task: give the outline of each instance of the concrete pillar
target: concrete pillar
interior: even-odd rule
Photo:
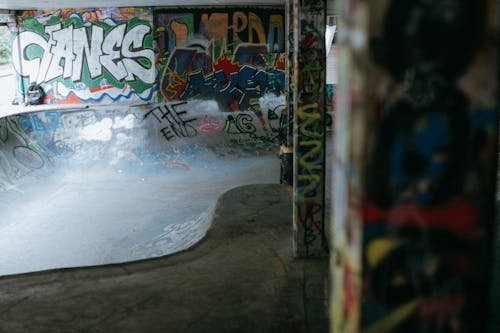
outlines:
[[[333,281],[331,303],[332,332],[487,332],[488,316],[496,316],[488,307],[491,288],[498,139],[498,15],[494,16],[494,1],[478,0],[429,1],[425,0],[377,0],[371,1],[341,0],[340,10],[342,21],[339,29],[340,71],[335,122],[334,221]]]
[[[292,31],[293,35],[292,86],[294,122],[295,129],[294,142],[294,250],[296,257],[317,257],[324,256],[327,252],[325,232],[325,119],[326,98],[325,91],[325,68],[326,64],[325,41],[326,0],[292,0]]]
[[[293,186],[294,170],[293,148],[294,136],[293,87],[293,45],[293,27],[292,23],[293,13],[293,7],[291,4],[291,0],[286,0],[285,11],[286,9],[286,35],[287,41],[286,45],[287,63],[287,105],[286,109],[282,111],[280,122],[280,131],[279,135],[280,151],[279,155],[281,160],[280,165],[280,183]]]

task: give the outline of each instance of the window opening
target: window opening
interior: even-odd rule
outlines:
[[[17,91],[12,87],[17,87],[16,76],[12,65],[11,48],[11,30],[9,25],[12,21],[12,15],[3,13],[0,13],[0,91],[3,91],[0,95],[0,105],[10,105],[13,101]]]

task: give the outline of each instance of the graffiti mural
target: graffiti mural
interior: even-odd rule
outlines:
[[[225,9],[191,9],[187,12],[160,11],[157,16],[157,41],[159,49],[158,61],[162,74],[160,83],[161,99],[168,101],[173,101],[193,99],[212,99],[217,101],[221,109],[227,111],[245,111],[258,105],[258,99],[267,94],[281,95],[285,93],[284,17],[284,11],[276,9]]]
[[[145,114],[144,118],[153,117],[161,124],[166,125],[159,130],[168,142],[174,138],[185,138],[197,136],[197,130],[191,123],[196,121],[197,119],[193,117],[186,117],[187,111],[185,108],[187,102],[178,102],[180,103],[159,105]]]
[[[166,141],[174,143],[180,139],[188,139],[199,140],[198,135],[209,135],[223,137],[233,144],[267,146],[276,148],[283,125],[281,115],[285,107],[280,99],[273,101],[268,101],[258,106],[263,110],[258,116],[252,111],[242,111],[235,113],[221,113],[215,103],[208,111],[199,111],[198,102],[167,102],[158,104],[144,114],[143,120],[151,122]]]
[[[280,120],[284,108],[282,98],[260,104],[263,111],[259,118],[253,111],[243,111],[235,113],[222,113],[215,102],[207,103],[203,101],[175,102],[160,103],[149,107],[143,106],[126,107],[122,106],[98,106],[78,111],[50,110],[9,116],[0,119],[0,191],[16,190],[14,184],[22,184],[23,180],[29,180],[31,175],[41,177],[56,172],[61,165],[70,169],[93,166],[100,163],[104,166],[117,165],[143,164],[154,165],[166,170],[190,170],[190,163],[195,164],[222,156],[236,159],[242,156],[260,156],[263,152],[268,154],[277,149],[282,124]]]
[[[151,10],[140,8],[107,9],[92,9],[24,12],[18,17],[19,25],[13,35],[12,50],[13,66],[19,77],[19,90],[24,95],[31,84],[40,84],[45,94],[44,103],[142,103],[155,100],[156,82],[155,54],[153,48],[152,14]]]

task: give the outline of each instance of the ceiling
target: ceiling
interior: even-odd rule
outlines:
[[[238,6],[245,5],[284,5],[286,0],[197,0],[115,0],[111,2],[110,0],[84,0],[86,1],[73,0],[0,0],[0,10],[4,9],[11,10],[38,9],[80,8],[103,7],[124,7],[139,6],[143,7],[194,6],[203,6],[226,5]],[[334,0],[326,0],[328,8],[327,13],[334,14]]]
[[[215,5],[284,5],[286,0],[198,0],[114,0],[116,1],[92,0],[81,1],[75,0],[61,0],[57,1],[53,0],[0,0],[0,9],[22,10],[25,9],[45,9],[93,7],[117,7],[140,6],[148,7],[151,6],[172,6]],[[326,0],[328,7],[328,13],[333,15],[334,9],[334,0]]]
[[[253,1],[249,0],[245,1],[231,0],[117,0],[113,1],[95,0],[78,1],[74,0],[61,0],[57,1],[51,0],[0,0],[0,9],[11,9],[15,10],[30,9],[34,9],[38,8],[43,9],[72,8],[80,8],[84,7],[88,8],[95,7],[122,7],[139,6],[143,7],[156,6],[169,6],[216,5],[267,5],[280,5],[285,3],[285,0],[263,0]]]

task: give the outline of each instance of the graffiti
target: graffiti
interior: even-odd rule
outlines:
[[[277,106],[276,106],[272,109],[268,109],[268,113],[267,118],[268,124],[272,132],[280,134],[284,128],[281,128],[285,125],[282,118],[283,110],[285,109],[285,105],[279,105]]]
[[[80,112],[61,113],[60,118],[64,128],[69,129],[76,129],[85,127],[92,124],[96,122],[96,116],[94,112],[84,111]]]
[[[161,90],[164,98],[171,101],[180,100],[185,100],[194,98],[209,99],[215,98],[223,110],[246,110],[258,102],[258,99],[267,93],[280,94],[285,92],[285,73],[283,69],[273,67],[264,60],[263,55],[268,50],[260,45],[242,45],[237,48],[231,60],[226,53],[220,58],[213,62],[207,53],[194,48],[179,48],[174,51],[167,64],[164,77],[161,83]]]
[[[196,136],[198,133],[195,127],[190,124],[198,119],[196,118],[184,118],[188,112],[181,106],[186,106],[187,102],[177,102],[179,103],[163,104],[158,106],[146,113],[144,119],[153,116],[161,125],[167,125],[160,130],[165,139],[169,141],[175,138],[187,138]]]
[[[16,121],[16,117],[0,118],[0,190],[19,190],[11,183],[16,179],[21,178],[31,173],[35,170],[40,169],[46,164],[46,159],[50,159],[50,155],[35,142],[29,138]]]
[[[126,20],[132,17],[136,17],[142,20],[149,20],[151,16],[151,12],[149,8],[145,7],[123,7],[119,8],[113,7],[101,7],[99,8],[91,8],[79,10],[75,10],[74,8],[69,8],[54,10],[45,10],[41,9],[37,10],[29,10],[23,11],[21,16],[23,19],[30,18],[35,18],[41,22],[45,22],[55,18],[60,18],[65,19],[76,18],[84,23],[90,23],[108,20],[107,21],[113,24]]]
[[[301,153],[298,157],[298,164],[300,169],[300,173],[298,177],[299,183],[299,188],[301,188],[299,199],[301,202],[305,202],[306,198],[315,198],[318,194],[319,187],[321,184],[322,174],[324,166],[324,150],[323,141],[324,132],[322,128],[321,116],[317,111],[318,105],[315,103],[298,108],[298,112],[299,126],[299,130],[302,135],[298,143]]]
[[[300,0],[300,6],[303,7],[307,8],[311,13],[315,14],[319,14],[323,11],[324,11],[325,6],[324,2],[316,0]]]
[[[326,99],[327,111],[325,115],[326,117],[325,122],[326,120],[326,125],[327,131],[332,131],[333,129],[334,115],[334,102],[336,89],[336,85],[332,84],[326,84]]]
[[[4,144],[7,141],[8,137],[8,131],[7,122],[7,118],[0,118],[0,142],[1,140]]]
[[[28,31],[22,32],[16,36],[12,44],[13,62],[14,69],[22,76],[27,77],[29,82],[39,84],[48,82],[59,77],[77,82],[82,80],[83,67],[85,62],[91,79],[101,76],[104,68],[118,81],[134,81],[138,78],[149,85],[155,81],[154,54],[153,50],[143,48],[144,37],[151,32],[151,27],[147,25],[138,25],[128,29],[125,23],[112,28],[104,38],[104,29],[98,26],[93,26],[90,38],[86,26],[76,29],[71,25],[63,29],[60,23],[55,25],[45,26],[45,33],[49,35],[48,40],[34,32]],[[39,47],[42,51],[42,56],[29,57],[28,48]],[[149,67],[145,67],[141,64],[140,59],[146,59]]]
[[[322,230],[322,205],[315,203],[311,203],[311,202],[299,207],[298,215],[299,221],[305,229],[304,235],[304,244],[307,246],[314,244],[317,238],[317,233],[321,234]]]
[[[451,20],[445,15],[437,15],[429,21],[423,17],[415,18],[414,13],[421,10],[428,12],[436,9],[436,5],[420,1],[390,1],[384,16],[383,33],[372,42],[374,61],[385,70],[385,80],[391,80],[392,88],[380,91],[370,110],[375,139],[366,168],[365,200],[362,211],[364,224],[362,236],[363,282],[362,330],[368,332],[380,331],[383,326],[386,332],[407,332],[436,331],[444,332],[487,331],[484,318],[475,310],[483,305],[489,293],[490,270],[483,266],[490,257],[481,247],[490,243],[490,222],[494,216],[492,195],[496,178],[496,154],[491,147],[498,145],[497,113],[477,108],[477,101],[462,88],[478,82],[497,81],[496,75],[468,76],[468,84],[457,83],[465,73],[476,71],[474,60],[482,46],[475,41],[484,38],[485,2],[456,1]],[[439,28],[444,22],[454,30],[435,29],[433,42],[421,37],[427,34],[429,24]],[[465,52],[459,52],[463,44],[454,38],[457,34],[472,40]],[[454,62],[441,61],[453,56]],[[487,150],[490,157],[484,157]]]
[[[163,165],[165,169],[174,168],[180,167],[181,168],[186,171],[190,171],[191,170],[188,164],[187,164],[183,162],[173,161],[168,161],[170,162],[165,162]]]
[[[301,133],[298,144],[300,153],[298,157],[299,175],[297,176],[299,192],[298,203],[306,203],[308,199],[314,199],[322,191],[321,187],[322,174],[324,166],[324,151],[322,139],[323,137],[323,132],[321,128],[321,122],[318,122],[322,116],[318,113],[318,106],[316,103],[300,107],[297,113],[299,121],[299,133]]]
[[[28,168],[35,169],[39,169],[43,167],[44,161],[42,157],[35,151],[33,149],[26,146],[17,146],[13,148],[13,155],[16,160],[24,166]]]
[[[312,6],[310,2],[302,3],[303,12],[299,15],[294,12],[294,29],[299,30],[298,38],[294,43],[298,45],[297,56],[298,62],[294,62],[293,70],[295,83],[293,98],[297,100],[295,114],[296,135],[294,153],[296,161],[295,192],[295,204],[298,212],[306,212],[311,211],[312,207],[324,207],[325,147],[325,76],[324,71],[326,60],[321,26],[325,24],[324,19]],[[296,250],[298,256],[323,256],[327,247],[324,226],[324,215],[322,211],[317,217],[314,229],[300,223],[300,219],[294,223],[297,229],[295,239],[297,243]],[[318,1],[313,4],[324,9],[325,1]],[[299,8],[298,3],[294,3],[294,10]],[[313,232],[315,237],[310,237]]]
[[[20,17],[20,32],[15,35],[12,45],[13,66],[19,76],[20,90],[24,93],[31,82],[41,84],[46,94],[44,103],[97,103],[105,101],[151,101],[155,88],[156,71],[151,22],[152,13],[147,21],[133,16],[128,16],[122,11],[119,16],[108,13],[112,18],[103,16],[107,11],[96,10],[82,10],[69,13],[58,11],[47,17],[25,15]],[[99,17],[103,21],[96,21]]]
[[[159,39],[158,43],[161,56],[173,51],[176,47],[183,46],[190,39],[196,36],[201,36],[205,39],[213,41],[214,58],[219,58],[226,50],[231,53],[241,43],[263,44],[272,52],[284,52],[284,12],[279,9],[263,8],[256,10],[247,10],[227,8],[214,10],[192,8],[187,12],[170,10],[158,13],[157,22]]]
[[[281,125],[280,118],[283,107],[283,97],[268,98],[260,102],[253,112],[237,112],[223,113],[219,110],[215,101],[208,102],[200,101],[161,103],[155,105],[152,109],[148,109],[141,117],[144,121],[148,120],[150,125],[167,141],[173,141],[177,139],[191,139],[180,141],[185,143],[190,142],[194,145],[200,144],[204,146],[206,141],[203,137],[207,135],[213,136],[213,141],[225,140],[225,136],[232,144],[259,146],[266,147],[277,143]]]
[[[208,134],[214,133],[219,131],[222,127],[222,125],[216,120],[212,117],[207,115],[202,119],[199,119],[198,122],[197,129],[199,133]]]
[[[331,111],[333,109],[334,98],[336,90],[336,85],[332,84],[326,84],[326,95],[327,105]]]
[[[253,117],[248,114],[239,114],[235,116],[231,115],[227,117],[224,129],[225,132],[229,134],[242,134],[244,133],[251,134],[256,132],[256,129],[252,122],[253,122]]]
[[[23,114],[19,116],[19,121],[21,128],[25,133],[29,134],[33,132],[39,132],[52,131],[59,128],[63,125],[60,120],[60,113],[56,111],[47,111],[47,112],[36,114]]]
[[[263,106],[267,109],[265,112],[260,111],[260,106],[253,112],[240,112],[231,114],[226,117],[224,128],[224,133],[235,135],[247,135],[255,141],[274,143],[278,143],[281,130],[281,126],[285,126],[281,121],[281,116],[284,106],[282,105],[277,105],[272,108],[268,108],[272,106]],[[257,128],[256,124],[261,124]],[[257,131],[259,127],[262,131]]]
[[[168,101],[186,100],[194,98],[207,99],[215,99],[223,111],[246,111],[258,103],[258,99],[269,93],[277,95],[285,93],[285,62],[283,54],[274,52],[283,52],[284,47],[283,14],[275,10],[263,11],[268,22],[265,26],[259,17],[251,12],[233,11],[226,9],[228,13],[217,12],[213,13],[195,10],[191,13],[159,13],[158,18],[158,41],[163,75],[161,79],[160,88],[163,98]],[[233,13],[233,24],[228,24],[229,12]],[[242,35],[245,30],[248,34],[246,39]],[[194,22],[201,22],[195,29]],[[269,30],[266,36],[266,26]]]

